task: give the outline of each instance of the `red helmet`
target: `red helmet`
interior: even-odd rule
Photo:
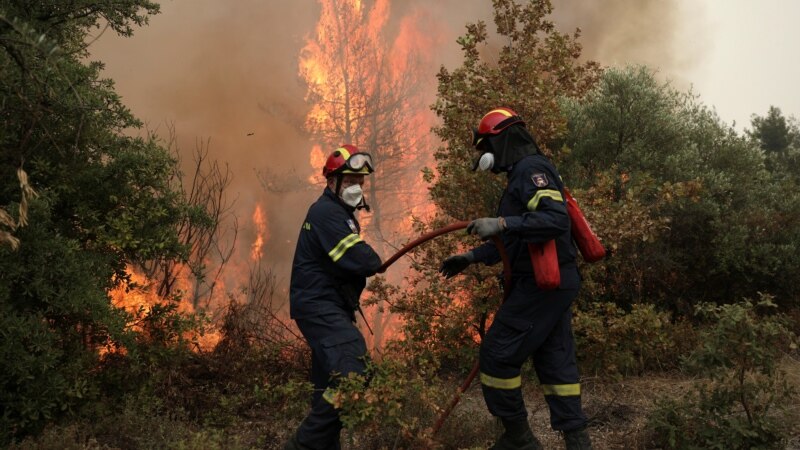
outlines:
[[[371,174],[374,170],[371,155],[359,151],[357,147],[346,143],[334,151],[328,158],[322,172],[326,178],[334,175],[343,174]]]
[[[485,137],[492,135],[497,135],[510,126],[519,123],[524,124],[522,118],[509,108],[505,107],[500,107],[492,110],[485,114],[480,121],[478,128],[473,130],[473,146],[477,147]]]

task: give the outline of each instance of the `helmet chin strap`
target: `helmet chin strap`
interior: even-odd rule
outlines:
[[[336,177],[336,183],[334,192],[337,197],[340,197],[341,194],[340,189],[341,191],[341,186],[343,179],[343,175],[341,174],[337,174]]]

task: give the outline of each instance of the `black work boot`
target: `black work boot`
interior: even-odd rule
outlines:
[[[505,432],[489,450],[543,450],[542,445],[534,435],[526,419],[515,421],[511,421],[503,420],[503,424],[505,428]]]
[[[567,450],[592,450],[592,446],[590,438],[585,426],[577,429],[563,432]]]

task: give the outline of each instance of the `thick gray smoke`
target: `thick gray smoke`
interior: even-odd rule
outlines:
[[[166,133],[166,123],[174,124],[186,160],[198,141],[210,140],[210,156],[230,165],[235,178],[228,194],[235,199],[240,226],[240,256],[245,257],[256,236],[251,219],[256,203],[262,204],[268,217],[270,237],[264,248],[264,259],[285,282],[288,277],[294,242],[307,207],[319,193],[318,188],[296,191],[289,178],[266,191],[257,173],[297,174],[303,178],[310,173],[309,156],[311,142],[301,128],[308,108],[303,84],[298,75],[298,55],[318,20],[319,4],[312,0],[286,2],[255,0],[175,0],[162,2],[162,13],[152,18],[149,26],[136,31],[132,38],[120,39],[108,32],[91,45],[92,59],[106,62],[106,76],[113,78],[125,104],[152,129]],[[693,62],[699,47],[683,45],[691,30],[680,0],[652,1],[630,0],[593,1],[559,0],[555,2],[554,20],[564,32],[582,28],[585,56],[605,64],[644,63],[669,73]],[[462,58],[455,40],[467,22],[486,21],[492,30],[491,3],[487,0],[393,1],[388,33],[392,33],[404,15],[420,11],[438,26],[440,47],[426,50],[433,53],[436,66],[430,68],[430,82],[433,87],[438,66],[455,67]]]

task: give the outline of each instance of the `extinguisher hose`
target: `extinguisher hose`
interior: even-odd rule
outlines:
[[[470,222],[468,221],[460,221],[432,231],[422,235],[404,246],[397,252],[383,263],[378,270],[378,273],[384,273],[386,269],[409,251],[427,241],[444,234],[466,228]],[[479,361],[476,361],[464,382],[460,385],[458,390],[454,396],[442,412],[433,427],[432,434],[435,435],[441,428],[447,418],[460,400],[461,396],[470,386],[479,371]],[[511,278],[510,261],[502,241],[499,236],[492,236],[491,238],[495,245],[501,258],[503,265],[504,286],[503,295],[503,301],[505,301],[509,294],[511,289]]]

